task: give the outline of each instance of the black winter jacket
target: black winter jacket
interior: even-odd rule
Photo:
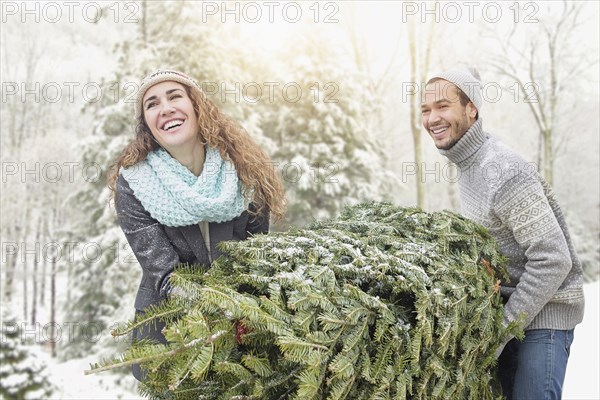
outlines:
[[[211,262],[198,224],[182,227],[171,227],[163,225],[153,218],[143,207],[122,175],[119,175],[116,184],[117,195],[115,205],[120,225],[142,269],[142,277],[134,305],[137,313],[143,312],[148,306],[157,304],[168,296],[169,289],[168,278],[178,263],[201,264],[209,267]],[[216,260],[222,253],[216,247],[219,242],[231,240],[243,240],[252,234],[269,232],[269,215],[250,216],[247,210],[231,221],[220,223],[209,223],[211,259]],[[158,323],[133,332],[132,340],[152,339],[167,343],[161,331],[165,324]],[[133,368],[133,374],[139,381],[144,375],[137,364]],[[252,203],[248,209],[254,210]]]

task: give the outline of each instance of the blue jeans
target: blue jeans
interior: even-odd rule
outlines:
[[[573,340],[574,330],[535,329],[526,331],[524,341],[513,339],[507,344],[498,360],[498,372],[504,396],[509,400],[560,400],[562,396],[562,389],[571,345]]]

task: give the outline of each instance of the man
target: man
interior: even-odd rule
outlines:
[[[549,186],[525,160],[497,139],[483,130],[480,112],[483,103],[479,77],[476,71],[467,69],[456,69],[432,75],[425,87],[422,106],[422,123],[442,155],[456,164],[460,174],[458,180],[462,213],[467,217],[487,227],[499,244],[502,253],[509,258],[509,282],[501,282],[501,293],[506,301],[504,324],[524,317],[525,340],[512,339],[498,349],[500,378],[504,395],[509,399],[560,399],[574,328],[583,319],[584,303],[581,266],[573,247],[563,215]]]

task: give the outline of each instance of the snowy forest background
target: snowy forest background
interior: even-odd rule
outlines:
[[[573,356],[565,389],[565,398],[598,398],[598,280],[600,276],[599,76],[599,11],[597,2],[480,2],[472,9],[464,2],[440,3],[402,2],[214,2],[184,1],[90,2],[2,2],[2,6],[1,45],[1,144],[2,330],[12,334],[12,361],[5,355],[0,366],[1,385],[30,385],[34,375],[45,398],[136,398],[135,382],[128,372],[82,377],[90,362],[119,353],[128,343],[110,338],[110,327],[131,317],[140,270],[117,223],[106,184],[107,169],[133,135],[133,100],[140,78],[159,67],[176,68],[195,78],[218,106],[238,120],[275,161],[284,178],[289,200],[288,219],[273,227],[279,230],[336,215],[343,206],[365,200],[387,200],[399,205],[417,205],[428,211],[459,208],[455,169],[438,153],[420,124],[420,97],[413,94],[431,72],[464,64],[477,66],[486,85],[483,126],[519,152],[551,182],[567,218],[585,272],[587,300],[585,330],[575,341],[586,357]]]

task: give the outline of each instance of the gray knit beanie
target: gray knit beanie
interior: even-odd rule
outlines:
[[[428,85],[433,79],[442,79],[452,83],[463,91],[474,105],[479,112],[483,104],[481,89],[481,85],[479,72],[474,68],[470,68],[464,67],[442,72],[439,72],[432,75],[427,82]]]
[[[151,87],[161,82],[168,81],[174,81],[189,87],[202,93],[200,86],[192,78],[181,72],[173,70],[163,70],[159,69],[145,77],[142,81],[138,90],[135,105],[135,116],[137,120],[142,114],[142,101],[146,91]]]

